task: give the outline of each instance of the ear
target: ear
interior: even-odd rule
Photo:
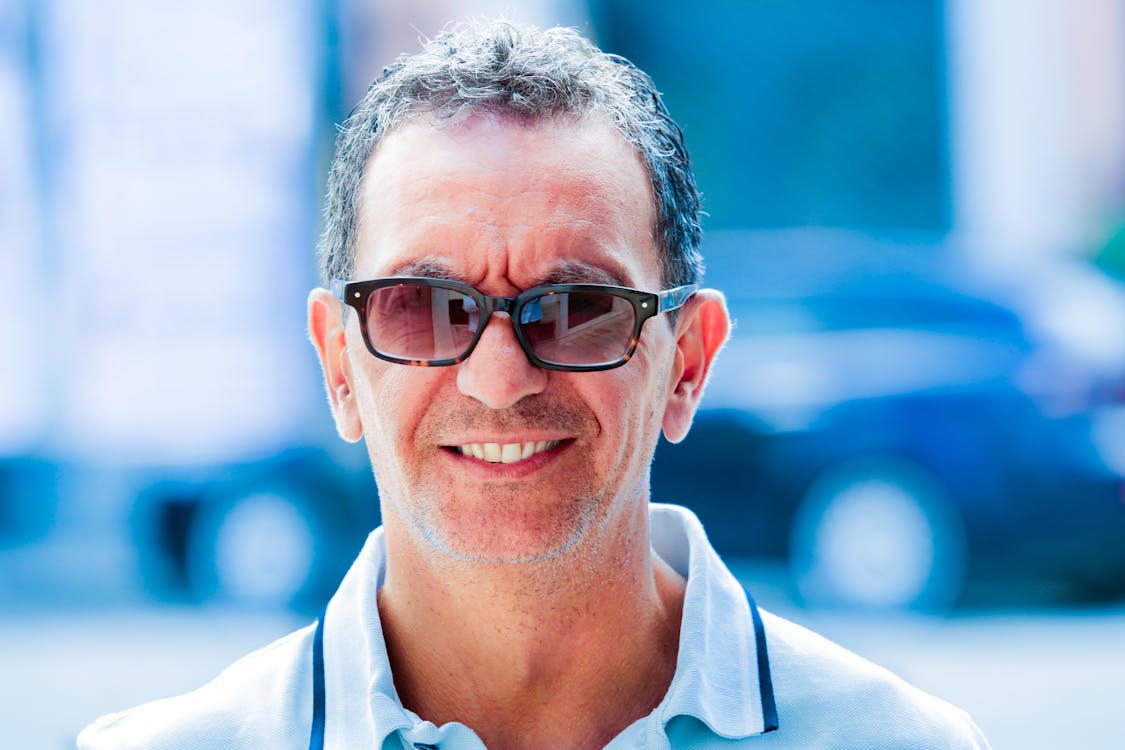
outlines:
[[[346,342],[343,305],[327,289],[319,288],[311,292],[308,299],[308,325],[310,338],[319,358],[323,373],[329,401],[338,433],[345,441],[356,442],[364,435],[353,387],[353,380]]]
[[[677,349],[672,373],[673,379],[663,419],[663,431],[668,442],[677,443],[686,438],[715,357],[729,336],[730,322],[725,300],[721,292],[711,289],[698,290],[681,311],[676,325]]]

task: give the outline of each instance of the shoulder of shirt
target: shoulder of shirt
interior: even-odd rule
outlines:
[[[307,747],[312,702],[311,647],[315,624],[295,632],[241,658],[208,683],[189,693],[144,704],[128,710],[103,716],[82,731],[77,740],[78,750],[181,750],[248,750],[252,748]]]
[[[780,730],[772,734],[779,747],[811,747],[854,748],[893,747],[899,750],[947,748],[961,750],[989,749],[987,740],[966,712],[915,687],[888,670],[791,621],[762,610],[773,686],[779,717]]]

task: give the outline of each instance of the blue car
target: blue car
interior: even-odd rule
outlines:
[[[796,593],[811,605],[944,610],[962,599],[967,583],[1059,580],[1080,586],[1081,593],[1115,597],[1125,591],[1125,424],[1121,424],[1125,298],[1106,279],[1096,279],[1073,308],[1084,312],[1068,321],[1036,291],[1061,285],[1061,276],[1001,277],[975,270],[942,243],[883,242],[837,233],[730,234],[710,240],[707,283],[725,291],[735,324],[731,342],[719,357],[701,411],[687,440],[676,446],[661,442],[653,468],[653,499],[683,502],[697,511],[717,548],[726,554],[784,559]],[[1119,332],[1099,339],[1081,329],[1067,342],[1065,323]]]

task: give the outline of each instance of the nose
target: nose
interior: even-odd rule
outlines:
[[[542,392],[547,386],[548,372],[532,364],[520,345],[510,318],[507,313],[493,313],[471,355],[458,366],[457,384],[460,391],[492,409],[508,408],[527,396]]]

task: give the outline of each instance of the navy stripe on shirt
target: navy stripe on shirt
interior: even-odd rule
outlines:
[[[326,608],[317,623],[313,644],[313,714],[310,735],[309,750],[323,750],[325,730],[325,685],[323,647],[323,632],[326,613]]]
[[[765,630],[757,605],[748,590],[744,587],[754,625],[759,685],[764,726],[764,732],[776,731],[779,725],[768,655]]]

